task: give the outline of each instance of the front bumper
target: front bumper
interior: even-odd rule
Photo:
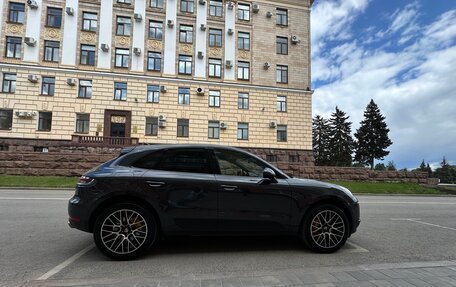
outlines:
[[[352,225],[351,232],[352,234],[356,232],[358,227],[359,227],[361,221],[360,218],[360,209],[359,202],[355,202],[352,206],[352,222],[351,227]]]

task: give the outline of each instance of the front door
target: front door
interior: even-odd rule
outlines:
[[[113,110],[105,110],[104,121],[104,130],[103,135],[106,137],[125,138],[129,138],[131,135],[131,111]]]
[[[121,123],[119,123],[111,121],[111,131],[110,136],[113,137],[125,137],[125,122]]]

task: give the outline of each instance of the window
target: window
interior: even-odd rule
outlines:
[[[179,40],[180,43],[193,43],[193,26],[185,25],[180,25],[180,29]]]
[[[150,0],[150,7],[154,8],[158,8],[162,9],[163,7],[163,0]]]
[[[158,117],[146,117],[146,124],[145,131],[145,135],[150,136],[157,136],[158,134]]]
[[[42,77],[42,82],[41,95],[52,96],[54,96],[55,88],[55,77]]]
[[[9,8],[8,21],[14,23],[24,23],[25,13],[25,4],[19,3],[10,2],[9,4]]]
[[[238,176],[263,177],[263,171],[267,166],[266,164],[255,158],[247,154],[240,152],[232,150],[228,150],[216,149],[214,152],[222,175],[233,176]]]
[[[238,123],[237,134],[237,139],[240,140],[248,140],[249,132],[249,124],[247,123]]]
[[[52,112],[39,112],[38,121],[38,131],[49,131],[51,130],[52,122]]]
[[[154,21],[150,21],[149,24],[149,38],[151,39],[162,40],[163,38],[163,22]]]
[[[0,130],[9,130],[12,128],[13,110],[1,109],[0,110]]]
[[[124,49],[116,48],[115,55],[115,67],[124,68],[128,68],[129,66],[129,57],[130,57],[129,53],[129,49]]]
[[[184,74],[191,75],[192,73],[192,56],[179,55],[179,74]]]
[[[117,19],[117,24],[116,33],[117,35],[130,36],[131,32],[131,18],[118,16]]]
[[[250,50],[250,33],[244,32],[238,32],[238,49],[246,50]]]
[[[241,91],[238,95],[238,108],[241,109],[248,109],[249,107],[249,94],[247,93],[241,93]]]
[[[161,53],[159,52],[148,52],[148,60],[147,69],[151,71],[160,71],[161,69]]]
[[[209,106],[212,107],[220,107],[220,91],[209,91]]]
[[[44,41],[44,61],[54,62],[58,62],[59,58],[59,51],[60,43],[56,41]]]
[[[249,80],[250,67],[250,63],[248,62],[238,62],[238,79],[241,80]]]
[[[6,57],[9,58],[13,58],[20,59],[21,57],[21,51],[22,43],[22,39],[18,37],[6,37]]]
[[[82,17],[83,17],[82,30],[87,31],[97,31],[97,13],[83,12]]]
[[[220,137],[220,122],[218,121],[209,121],[208,124],[208,138],[211,139],[219,139]]]
[[[61,28],[62,16],[62,9],[60,8],[47,7],[47,20],[46,25],[49,27]]]
[[[127,98],[127,83],[125,82],[115,82],[114,85],[114,100],[118,100],[125,101]]]
[[[250,21],[250,5],[246,4],[238,4],[238,20],[246,21]]]
[[[179,88],[178,91],[178,104],[189,105],[190,103],[190,88]]]
[[[288,83],[288,66],[278,65],[277,66],[276,75],[276,79],[278,83]]]
[[[177,119],[177,137],[189,137],[189,120],[187,119]]]
[[[299,154],[290,154],[289,157],[289,162],[300,162],[300,158]]]
[[[95,57],[96,47],[92,45],[81,45],[81,50],[80,63],[83,65],[95,66]]]
[[[5,93],[15,93],[16,87],[16,81],[17,75],[15,74],[7,73],[3,73],[2,92]]]
[[[147,91],[146,102],[151,103],[158,103],[159,101],[159,86],[157,85],[147,85]]]
[[[266,161],[271,162],[277,162],[278,160],[278,159],[277,155],[271,154],[267,154],[266,157]]]
[[[276,12],[277,18],[277,25],[288,26],[288,10],[284,9],[282,9],[278,8]]]
[[[76,125],[75,132],[78,133],[89,133],[90,119],[90,114],[86,114],[78,113],[76,115]]]
[[[223,4],[221,0],[210,0],[209,14],[210,16],[221,17],[223,16]]]
[[[209,46],[221,47],[222,45],[222,30],[216,29],[209,29]]]
[[[155,165],[155,169],[162,170],[178,172],[201,173],[213,173],[211,169],[207,151],[204,149],[198,149],[194,148],[192,149],[171,149],[165,152],[161,159],[159,163]]]
[[[79,80],[79,84],[78,97],[81,98],[91,98],[92,94],[92,80]]]
[[[280,112],[286,112],[287,110],[287,100],[286,96],[277,96],[277,111]]]
[[[286,142],[287,140],[287,125],[277,125],[277,141],[280,142]]]
[[[181,0],[180,5],[180,11],[182,12],[193,13],[194,11],[194,1],[192,0]]]
[[[222,62],[220,59],[216,59],[210,58],[209,61],[209,77],[215,77],[220,78],[221,76],[221,66]]]
[[[132,3],[131,0],[117,0],[117,3],[126,4],[131,4]]]
[[[288,55],[288,38],[286,37],[277,37],[276,40],[276,50],[277,54]]]

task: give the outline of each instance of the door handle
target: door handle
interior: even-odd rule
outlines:
[[[151,187],[161,187],[165,185],[165,183],[163,182],[147,181],[145,182]]]
[[[222,188],[227,191],[233,191],[238,189],[238,186],[225,185],[221,185]]]

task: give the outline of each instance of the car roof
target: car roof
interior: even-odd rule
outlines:
[[[132,152],[130,151],[138,152],[150,150],[157,150],[171,148],[214,148],[229,149],[241,151],[245,151],[244,150],[237,148],[228,146],[212,144],[153,144],[149,145],[145,144],[147,145],[130,146],[122,149],[121,154],[124,154]]]

